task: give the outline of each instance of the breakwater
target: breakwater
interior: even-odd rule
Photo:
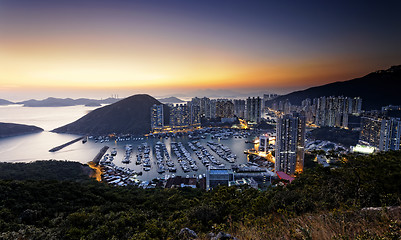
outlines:
[[[92,161],[93,162],[97,165],[98,165],[100,160],[107,151],[109,148],[108,146],[104,146],[95,157]]]
[[[70,145],[83,139],[85,137],[80,137],[78,138],[73,140],[66,143],[53,148],[48,151],[50,152],[55,152],[60,150]]]

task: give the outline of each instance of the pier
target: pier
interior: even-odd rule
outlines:
[[[59,146],[53,148],[48,151],[50,152],[55,152],[60,150],[70,145],[83,139],[85,137],[80,137],[78,138],[73,140]]]
[[[93,162],[97,165],[98,165],[100,160],[107,151],[109,148],[108,146],[104,146],[95,157],[92,161]]]

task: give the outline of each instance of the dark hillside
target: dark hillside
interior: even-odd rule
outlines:
[[[366,110],[379,109],[383,106],[392,105],[401,105],[400,88],[398,87],[401,80],[401,65],[397,65],[385,70],[376,71],[365,76],[346,81],[337,82],[315,87],[281,96],[269,102],[270,105],[274,102],[284,101],[288,99],[292,105],[301,105],[302,100],[309,98],[311,99],[323,96],[337,96],[358,97],[362,97],[362,108]]]
[[[0,105],[10,105],[15,103],[12,102],[4,99],[0,99]]]
[[[7,137],[20,135],[32,133],[35,133],[43,131],[43,129],[35,126],[19,124],[11,123],[4,123],[0,122],[0,137]]]
[[[53,130],[54,132],[61,133],[87,134],[96,135],[96,134],[103,135],[112,133],[123,134],[142,134],[149,133],[151,129],[150,109],[154,104],[162,104],[151,96],[144,94],[134,95],[119,101],[113,104],[96,109],[74,122]]]

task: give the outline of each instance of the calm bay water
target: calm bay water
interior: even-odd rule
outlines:
[[[156,177],[161,177],[162,175],[157,173],[156,163],[152,161],[152,169],[148,172],[143,171],[141,165],[135,165],[135,157],[137,153],[137,146],[146,142],[153,148],[154,144],[158,141],[164,142],[177,168],[175,175],[187,176],[198,175],[205,173],[206,169],[193,152],[187,145],[189,141],[187,137],[162,139],[148,138],[150,139],[124,141],[118,142],[113,141],[101,143],[96,143],[91,140],[84,144],[78,142],[66,147],[59,151],[51,153],[47,150],[79,137],[78,135],[52,133],[51,130],[76,120],[83,116],[97,107],[74,106],[72,107],[57,107],[35,108],[23,107],[19,105],[12,105],[8,106],[0,106],[0,122],[18,123],[38,126],[46,130],[44,132],[13,137],[4,138],[0,138],[0,161],[5,162],[29,162],[37,160],[46,160],[50,159],[76,161],[83,163],[90,162],[104,145],[110,146],[109,154],[114,147],[118,152],[113,164],[120,166],[125,166],[135,170],[144,172],[138,179],[145,180],[150,180]],[[186,173],[183,172],[179,166],[176,158],[171,152],[170,142],[182,142],[197,163],[199,170]],[[233,138],[226,139],[219,142],[229,147],[238,157],[236,162],[238,164],[247,162],[246,155],[242,153],[244,150],[252,147],[252,145],[245,143],[245,139]],[[121,162],[124,156],[126,144],[132,144],[134,149],[132,155],[131,164],[124,164]],[[206,148],[206,142],[211,139],[209,135],[207,138],[199,140]],[[229,163],[221,159],[210,150],[213,155],[223,163],[230,167]],[[153,156],[153,151],[151,151],[151,159],[156,160]]]

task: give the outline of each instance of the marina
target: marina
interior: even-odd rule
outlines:
[[[251,134],[246,134],[242,131],[238,130],[209,128],[196,133],[178,135],[168,134],[152,135],[138,141],[136,137],[125,137],[121,140],[117,141],[110,139],[107,144],[114,142],[113,148],[104,155],[100,163],[104,168],[104,181],[116,185],[141,184],[146,188],[154,178],[163,181],[180,176],[184,178],[199,179],[205,176],[207,169],[238,169],[244,172],[261,172],[266,171],[266,168],[259,168],[248,162],[247,155],[243,153],[243,149],[254,147],[253,144],[245,143],[245,139],[255,137]],[[87,143],[97,145],[106,143],[94,142],[95,136]],[[204,137],[197,138],[201,133]],[[220,136],[216,138],[215,133]],[[116,151],[115,156],[111,154]],[[237,137],[241,134],[241,138]],[[220,137],[224,135],[224,139]]]

